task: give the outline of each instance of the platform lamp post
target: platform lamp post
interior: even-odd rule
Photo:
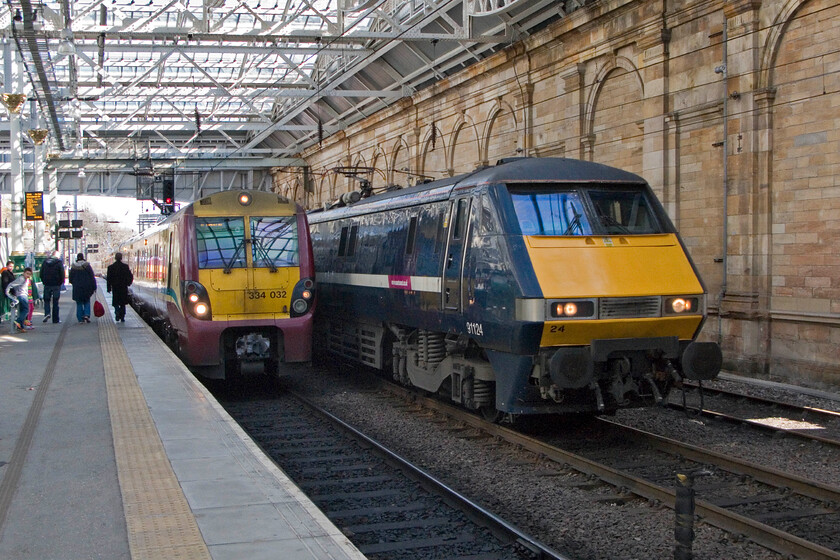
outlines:
[[[24,178],[23,179],[20,133],[20,112],[26,100],[26,95],[21,93],[4,93],[0,96],[0,100],[9,112],[10,129],[11,185],[11,235],[9,252],[23,251],[23,241],[22,206]]]
[[[38,128],[27,130],[27,132],[35,146],[34,163],[34,175],[35,191],[43,193],[44,189],[45,155],[45,148],[44,143],[49,133],[48,129]],[[49,231],[49,227],[46,227],[44,220],[37,220],[34,225],[35,230],[34,239],[34,249],[36,253],[45,251],[47,246],[45,240],[45,232]]]

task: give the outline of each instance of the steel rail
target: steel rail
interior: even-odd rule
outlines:
[[[711,418],[723,420],[734,423],[744,424],[760,430],[788,435],[808,440],[817,441],[829,445],[840,447],[840,439],[824,436],[808,431],[795,428],[788,428],[766,424],[758,421],[708,409],[708,402],[702,410],[698,410],[680,403],[668,403],[667,406],[671,409],[695,413]],[[759,405],[770,406],[786,410],[793,414],[803,418],[809,415],[823,418],[835,422],[840,421],[840,413],[829,410],[783,402],[773,400],[720,389],[703,387],[703,391],[706,395],[710,393],[727,398],[733,398],[743,399]]]
[[[380,379],[382,388],[394,394],[446,415],[453,419],[492,435],[548,460],[570,467],[582,473],[595,475],[602,481],[648,500],[655,500],[673,509],[675,505],[675,489],[670,489],[555,447],[502,426],[490,423],[467,411],[389,383]],[[780,553],[816,560],[840,560],[840,553],[817,544],[717,506],[698,498],[695,502],[695,513],[707,523],[734,534],[746,536],[755,543]],[[840,491],[832,488],[832,493]],[[764,475],[772,477],[771,472]]]
[[[571,560],[568,556],[562,555],[524,533],[516,527],[472,501],[462,494],[442,482],[429,473],[406,460],[319,406],[305,397],[293,391],[289,391],[290,394],[339,427],[383,455],[396,466],[449,501],[472,518],[483,524],[495,533],[505,535],[527,549],[533,554],[535,559],[546,560]]]

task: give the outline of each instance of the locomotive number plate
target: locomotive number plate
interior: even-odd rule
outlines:
[[[246,290],[246,297],[251,300],[266,299],[266,298],[273,299],[282,299],[287,297],[287,290],[272,290],[268,291],[260,290]]]
[[[468,334],[472,335],[483,336],[483,326],[481,323],[477,323],[467,322],[466,325]]]

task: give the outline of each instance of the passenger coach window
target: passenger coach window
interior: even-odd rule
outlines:
[[[295,266],[299,265],[297,226],[296,216],[286,217],[251,217],[252,258],[254,266],[260,268],[271,268]]]
[[[195,218],[197,245],[198,266],[202,269],[213,268],[246,268],[246,256],[244,248],[244,241],[245,227],[243,218]]]

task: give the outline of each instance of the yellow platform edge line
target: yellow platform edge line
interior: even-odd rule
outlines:
[[[118,474],[132,560],[159,560],[166,558],[189,560],[210,560],[211,556],[167,456],[125,349],[110,315],[106,315],[97,321],[102,353]]]

